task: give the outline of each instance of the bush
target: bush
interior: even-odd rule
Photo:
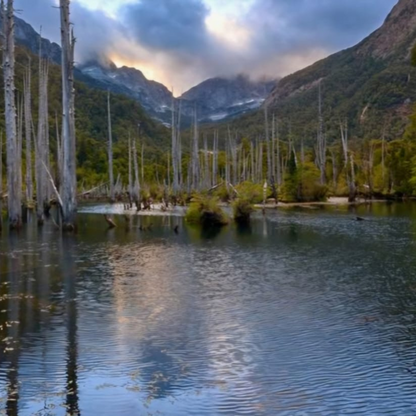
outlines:
[[[259,184],[252,183],[252,182],[247,181],[235,186],[238,193],[239,198],[246,200],[251,204],[259,204],[263,202],[263,185]]]
[[[282,188],[283,200],[290,202],[317,202],[326,201],[328,190],[327,186],[319,184],[320,176],[319,171],[313,163],[306,163],[296,168],[291,174],[287,174],[285,178],[283,189]]]
[[[187,222],[191,224],[202,225],[203,227],[207,227],[224,226],[228,224],[228,220],[225,214],[218,204],[218,198],[212,198],[200,195],[193,198],[193,201],[190,205],[187,211],[185,218]]]
[[[252,213],[253,211],[254,213],[254,208],[250,201],[248,199],[242,198],[238,198],[240,199],[235,200],[233,204],[233,209],[234,219],[237,223],[242,224],[248,224],[250,221],[250,217]]]
[[[227,189],[226,185],[224,184],[215,189],[214,194],[217,198],[218,197],[221,202],[227,203],[232,199],[233,195],[233,193],[231,189]]]

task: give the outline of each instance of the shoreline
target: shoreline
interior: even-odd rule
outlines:
[[[386,199],[358,199],[354,202],[349,202],[347,197],[331,197],[326,201],[299,202],[278,202],[276,205],[275,203],[257,204],[254,205],[256,209],[266,209],[291,208],[295,207],[306,208],[317,208],[321,206],[331,206],[335,207],[348,206],[355,206],[367,204],[380,203],[386,203],[390,201]]]

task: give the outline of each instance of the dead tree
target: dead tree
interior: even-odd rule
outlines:
[[[2,36],[3,40],[3,62],[4,84],[5,113],[6,135],[7,182],[7,190],[8,212],[9,224],[11,228],[19,228],[22,222],[21,213],[21,189],[19,185],[21,182],[21,171],[19,150],[17,134],[16,119],[15,94],[15,56],[14,13],[13,0],[7,0],[7,8],[2,0],[0,1],[3,26]]]
[[[270,138],[269,124],[268,115],[268,109],[267,104],[264,108],[265,116],[265,139],[266,143],[267,161],[267,179],[270,185],[274,179],[272,178],[273,174],[271,168],[271,159]]]
[[[318,123],[317,146],[317,152],[316,156],[318,167],[320,171],[320,181],[321,185],[326,185],[326,140],[323,128],[322,100],[322,96],[321,85],[322,81],[320,79],[318,89]]]
[[[76,160],[74,95],[74,79],[73,75],[74,63],[74,54],[75,40],[73,32],[70,28],[70,15],[69,6],[70,0],[60,0],[61,33],[62,55],[62,101],[63,117],[62,121],[63,127],[62,141],[63,151],[63,172],[62,195],[63,207],[62,205],[63,223],[64,229],[70,230],[74,230],[75,226],[77,205],[76,196]]]
[[[181,103],[179,107],[178,115],[176,117],[175,106],[175,100],[173,96],[173,89],[172,91],[172,124],[171,128],[172,132],[171,155],[172,160],[173,180],[173,195],[176,196],[179,191],[180,185],[180,160],[179,156],[180,152],[179,150],[180,130],[180,123]]]
[[[194,124],[192,140],[192,144],[191,167],[191,175],[192,177],[191,182],[191,186],[192,190],[198,190],[200,183],[200,174],[199,151],[199,136],[198,125],[197,112],[195,107],[194,114]]]
[[[2,230],[2,226],[3,218],[2,214],[3,194],[3,131],[1,131],[0,138],[0,231]]]
[[[141,152],[141,176],[142,182],[144,185],[144,143],[142,143]]]
[[[204,134],[204,185],[205,189],[210,189],[211,187],[210,171],[209,166],[209,156],[208,147],[207,136],[208,135]]]
[[[33,202],[33,182],[32,159],[32,133],[31,126],[32,122],[31,101],[31,61],[29,57],[28,66],[25,73],[24,80],[24,102],[25,134],[25,141],[26,163],[26,202],[27,206],[32,206]]]
[[[217,129],[214,133],[213,148],[212,170],[212,183],[214,187],[217,183],[218,169],[218,132]]]
[[[344,168],[346,177],[346,181],[349,189],[349,202],[354,202],[356,198],[355,172],[353,154],[349,155],[348,142],[348,126],[347,122],[340,124],[342,145],[343,146],[344,160]],[[351,174],[349,171],[350,168]]]
[[[128,141],[128,196],[129,200],[130,208],[132,208],[132,202],[133,204],[132,198],[133,194],[132,175],[132,155],[131,136],[129,132]]]
[[[385,154],[386,156],[385,147],[385,135],[386,129],[384,126],[383,130],[382,139],[381,159],[382,177],[382,192],[384,192],[385,184]]]
[[[22,166],[22,155],[23,133],[23,99],[19,93],[17,103],[18,103],[17,112],[17,154],[18,160],[17,162],[18,166]],[[17,185],[19,190],[22,191],[22,174],[20,170],[18,177],[18,183]]]
[[[48,210],[48,206],[50,201],[49,183],[44,166],[45,164],[49,170],[48,133],[48,101],[47,97],[48,79],[48,64],[41,57],[41,49],[39,49],[39,97],[38,120],[38,128],[35,149],[36,186],[37,206],[37,219],[40,226],[44,221],[44,213]]]
[[[111,112],[110,93],[108,90],[107,99],[107,104],[108,126],[108,161],[109,177],[110,199],[111,203],[115,202],[114,182],[113,159],[113,146],[112,129]]]
[[[228,128],[228,147],[230,154],[230,176],[234,185],[237,183],[237,147],[236,142],[232,136],[230,130],[229,125]],[[231,177],[231,173],[232,171],[232,176]],[[230,177],[229,180],[230,182]],[[232,166],[232,170],[231,169]]]
[[[336,192],[337,188],[338,169],[337,164],[336,154],[333,148],[330,151],[331,154],[332,164],[333,187],[333,191]]]
[[[254,146],[252,140],[250,143],[250,152],[251,170],[251,180],[254,184],[255,180],[255,170],[254,153]]]
[[[136,143],[136,139],[133,138],[133,154],[134,176],[133,197],[138,212],[141,208],[140,187],[139,173],[138,160],[137,148]]]
[[[62,183],[63,165],[63,153],[62,142],[59,131],[59,125],[57,112],[55,113],[56,135],[56,150],[57,172],[56,179],[57,189],[60,190],[61,188]]]

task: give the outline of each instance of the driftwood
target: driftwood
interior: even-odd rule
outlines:
[[[107,184],[109,182],[101,184],[100,185],[88,190],[83,192],[80,194],[77,195],[80,197],[81,197],[89,194],[101,188]]]

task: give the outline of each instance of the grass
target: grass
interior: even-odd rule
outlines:
[[[219,227],[227,225],[229,221],[226,215],[220,207],[218,198],[198,195],[194,197],[187,211],[185,218],[187,222],[191,224],[200,225],[207,228],[212,227]]]

